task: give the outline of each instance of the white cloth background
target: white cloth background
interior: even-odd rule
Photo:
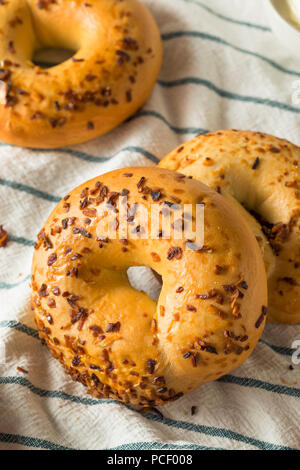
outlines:
[[[265,449],[300,448],[299,411],[300,387],[300,365],[289,371],[292,358],[292,342],[300,338],[300,326],[268,325],[255,351],[243,366],[218,382],[208,384],[178,401],[160,408],[166,418],[162,421],[155,415],[141,415],[132,409],[110,400],[99,401],[88,397],[81,385],[73,383],[37,339],[29,303],[30,292],[28,283],[34,238],[59,198],[83,181],[113,169],[134,165],[153,165],[173,148],[202,131],[233,127],[268,132],[300,144],[299,126],[300,108],[292,103],[293,82],[300,79],[300,64],[291,53],[280,46],[270,28],[262,6],[264,0],[147,0],[147,4],[157,20],[163,37],[164,61],[160,76],[151,96],[140,113],[104,137],[75,147],[52,151],[33,151],[0,144],[0,221],[11,234],[8,246],[0,251],[0,449],[57,448],[86,449],[182,449]],[[17,372],[17,365],[29,370],[28,376]],[[197,413],[191,417],[191,406],[197,406]]]

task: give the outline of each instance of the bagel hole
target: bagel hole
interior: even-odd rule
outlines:
[[[35,51],[33,56],[32,61],[35,65],[40,67],[46,69],[53,67],[62,63],[68,60],[76,54],[76,51],[62,48],[42,48],[44,49],[39,49]]]
[[[257,221],[262,231],[269,243],[272,250],[275,255],[278,255],[280,247],[280,245],[276,240],[277,236],[282,237],[287,237],[290,229],[289,224],[284,224],[280,223],[276,224],[270,222],[269,220],[259,213],[252,209],[249,209],[244,206],[248,211],[253,218]]]
[[[148,267],[144,266],[134,266],[128,268],[127,272],[127,276],[130,284],[135,290],[141,291],[147,294],[152,300],[157,301],[159,297],[162,287],[162,277],[155,271]]]

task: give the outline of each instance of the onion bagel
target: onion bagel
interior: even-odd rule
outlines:
[[[0,2],[0,63],[0,95],[0,140],[12,144],[28,147],[51,148],[83,142],[108,132],[135,112],[143,105],[153,87],[160,69],[162,58],[162,49],[159,31],[153,18],[145,5],[138,0],[92,0],[85,2],[78,0],[10,0]],[[62,48],[75,51],[73,57],[58,65],[45,69],[35,66],[32,60],[34,52],[44,48]]]
[[[300,159],[300,148],[285,140],[257,132],[228,130],[224,130],[199,136],[174,150],[159,163],[160,167],[179,171],[195,178],[220,192],[231,201],[235,200],[235,204],[247,219],[262,248],[268,277],[269,301],[269,320],[292,324],[300,322],[300,175],[299,171]]]
[[[160,405],[175,399],[207,382],[218,378],[240,365],[252,351],[262,333],[267,312],[267,282],[262,256],[254,236],[244,219],[228,201],[209,187],[175,172],[158,168],[146,167],[117,170],[93,179],[73,190],[57,205],[38,236],[32,264],[32,304],[40,336],[72,377],[86,385],[93,396],[113,398],[128,403],[144,405]],[[135,290],[128,281],[127,269],[133,266],[148,266],[162,276],[163,286],[157,303],[143,292]],[[185,218],[187,225],[194,225],[196,217],[190,212],[196,204],[204,205],[204,244],[200,245],[193,239],[178,238],[175,234]],[[161,228],[151,237],[144,236],[153,224],[153,208],[157,209],[161,224],[168,217],[173,229],[169,238]],[[113,226],[119,230],[125,222],[129,224],[123,237],[108,238],[105,227]],[[176,214],[183,204],[190,204],[189,209],[176,220]],[[142,207],[146,209],[147,217],[138,215]]]

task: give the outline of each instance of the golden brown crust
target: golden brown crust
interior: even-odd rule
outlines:
[[[58,0],[54,2],[45,0],[11,0],[0,5],[0,55],[3,60],[0,69],[1,93],[0,116],[0,140],[13,144],[28,147],[44,147],[51,148],[83,142],[108,132],[139,109],[148,97],[155,83],[162,62],[162,51],[160,35],[155,22],[145,5],[138,0],[93,0],[86,2],[75,0]],[[34,50],[43,47],[62,47],[77,51],[72,58],[54,67],[44,70],[34,65],[31,61]]]
[[[38,237],[32,265],[32,301],[40,336],[45,339],[53,354],[74,378],[87,385],[94,396],[115,398],[127,403],[158,405],[177,398],[210,380],[214,380],[239,366],[253,350],[262,332],[265,321],[267,295],[265,271],[260,251],[253,235],[242,217],[224,198],[203,184],[168,170],[146,167],[117,170],[89,181],[74,190],[55,208]],[[185,239],[175,239],[175,223],[170,239],[161,238],[161,234],[155,239],[147,239],[142,236],[153,221],[150,209],[153,203],[162,213],[162,218],[169,217],[171,200],[177,204],[205,203],[204,247],[200,248]],[[163,286],[158,302],[131,287],[126,274],[128,267],[136,265],[148,266],[162,276]],[[114,239],[103,236],[103,225],[109,216],[119,228],[125,219],[129,222],[129,233],[121,238]],[[122,194],[128,195],[125,214],[116,211],[116,205]],[[149,218],[137,219],[141,204],[147,209]]]
[[[159,167],[176,170],[193,177],[221,192],[225,197],[237,200],[236,204],[247,219],[261,243],[268,275],[269,297],[269,320],[287,323],[300,323],[300,175],[299,171],[300,159],[300,148],[287,141],[263,133],[246,131],[223,130],[199,136],[174,150],[160,162]]]

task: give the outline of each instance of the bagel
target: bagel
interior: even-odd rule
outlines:
[[[172,171],[148,167],[117,170],[93,179],[73,190],[57,205],[38,236],[33,258],[31,284],[32,288],[32,304],[40,336],[73,379],[82,382],[96,398],[108,397],[136,405],[160,405],[176,399],[209,381],[216,379],[237,367],[248,357],[262,333],[267,312],[267,284],[263,260],[256,240],[244,219],[221,195],[201,183]],[[163,221],[177,211],[184,204],[191,204],[190,212],[184,211],[184,216],[190,225],[196,223],[191,211],[200,202],[204,208],[204,243],[200,245],[194,239],[174,236],[179,225],[173,222],[170,238],[159,228],[152,237],[144,236],[155,221],[151,211],[155,207]],[[133,289],[128,280],[127,269],[133,266],[148,266],[162,277],[163,285],[158,301],[153,301],[146,293]],[[124,222],[128,221],[128,229],[121,237],[108,238],[106,228],[114,225],[119,231]],[[138,214],[143,206],[149,218]],[[175,220],[182,225],[182,216]]]
[[[287,141],[263,133],[246,131],[224,130],[199,136],[174,150],[159,163],[160,167],[179,171],[186,175],[192,176],[220,192],[237,206],[250,225],[261,246],[268,276],[269,302],[269,312],[268,319],[272,321],[293,324],[300,322],[300,175],[299,171],[300,159],[300,148]]]
[[[79,0],[11,0],[0,2],[0,60],[0,80],[2,85],[0,89],[0,140],[11,144],[28,147],[51,148],[84,142],[108,132],[135,112],[141,107],[152,90],[160,69],[162,58],[162,49],[160,35],[155,22],[147,8],[138,0],[90,0],[86,3]],[[76,51],[72,58],[58,65],[45,69],[35,66],[32,60],[34,52],[44,48],[62,48]]]

